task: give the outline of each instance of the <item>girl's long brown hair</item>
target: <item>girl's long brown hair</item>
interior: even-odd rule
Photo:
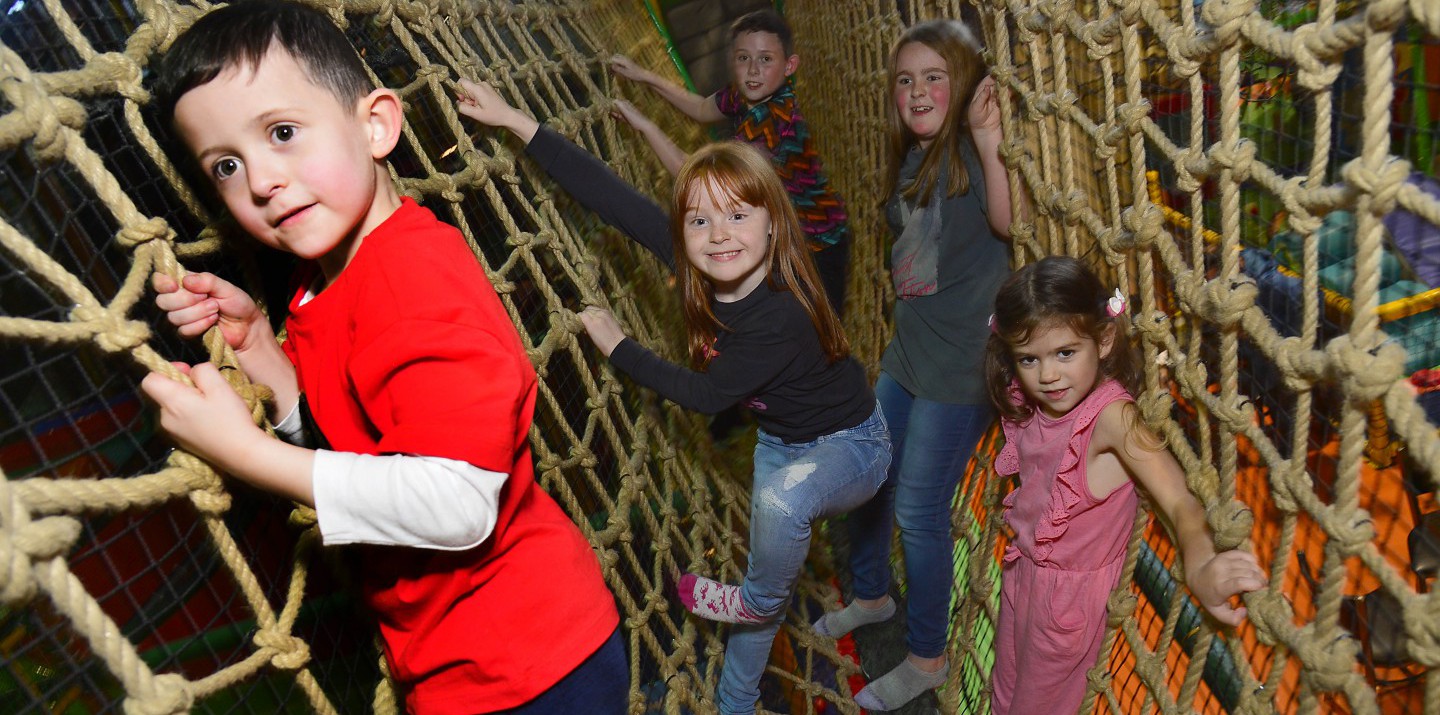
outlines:
[[[704,368],[719,332],[727,329],[712,311],[713,285],[687,258],[684,233],[687,216],[704,190],[718,201],[726,198],[766,209],[770,217],[770,236],[764,260],[768,286],[775,291],[792,293],[803,306],[817,332],[822,348],[832,363],[850,354],[847,338],[821,287],[805,236],[788,195],[769,159],[753,146],[732,141],[708,145],[691,154],[678,173],[670,213],[676,273],[689,333],[688,348],[691,361],[699,370]]]
[[[945,59],[951,90],[945,121],[936,137],[926,150],[914,180],[900,189],[902,197],[923,206],[927,204],[938,181],[942,163],[949,166],[949,178],[944,195],[952,197],[969,193],[970,181],[961,150],[969,140],[968,109],[976,88],[985,75],[985,68],[980,55],[981,45],[969,28],[962,22],[950,19],[939,19],[916,24],[903,33],[892,49],[888,65],[890,92],[886,105],[889,145],[885,187],[889,190],[895,189],[905,157],[917,140],[902,119],[894,98],[894,84],[898,71],[898,55],[905,46],[919,42]]]
[[[1113,330],[1111,350],[1100,362],[1100,374],[1118,381],[1133,395],[1137,394],[1143,377],[1139,359],[1129,338],[1123,316],[1111,318],[1105,310],[1110,294],[1088,266],[1072,257],[1052,256],[1026,266],[1012,275],[1001,287],[996,297],[993,330],[987,344],[986,355],[987,388],[992,402],[1002,417],[1018,422],[1026,421],[1035,410],[1028,400],[1018,405],[1010,399],[1010,386],[1017,376],[1012,346],[1028,341],[1036,330],[1059,324],[1068,325],[1078,335],[1088,337],[1101,344],[1108,331]]]

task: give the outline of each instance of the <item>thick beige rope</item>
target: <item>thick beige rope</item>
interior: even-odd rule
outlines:
[[[1147,523],[1138,521],[1111,609],[1106,655],[1089,673],[1089,702],[1111,711],[1187,712],[1211,695],[1200,674],[1217,637],[1238,669],[1241,711],[1319,710],[1340,699],[1355,712],[1376,712],[1376,696],[1340,623],[1351,563],[1399,600],[1415,667],[1433,671],[1440,663],[1440,607],[1382,546],[1364,504],[1374,476],[1362,466],[1375,403],[1432,488],[1440,441],[1400,378],[1404,357],[1377,317],[1382,215],[1401,207],[1440,225],[1440,203],[1404,182],[1410,167],[1388,154],[1395,31],[1408,19],[1435,33],[1440,15],[1424,0],[1317,1],[1315,21],[1285,30],[1246,0],[1184,1],[909,3],[823,3],[787,2],[804,63],[799,90],[828,172],[849,205],[854,239],[847,324],[857,355],[874,370],[888,337],[887,229],[882,212],[888,51],[904,27],[918,20],[977,11],[1000,92],[1012,194],[1026,195],[1035,215],[1011,227],[1017,265],[1054,252],[1084,256],[1137,298],[1133,324],[1150,368],[1140,410],[1176,452],[1223,548],[1246,543],[1272,568],[1270,588],[1247,597],[1254,639],[1202,625],[1195,634],[1176,634],[1185,593],[1173,593],[1163,621],[1132,583]],[[621,381],[585,343],[574,311],[587,304],[608,306],[643,341],[678,359],[682,330],[664,270],[555,192],[505,135],[463,124],[450,103],[456,77],[482,78],[663,200],[670,181],[633,132],[608,117],[614,99],[629,98],[690,147],[704,135],[651,93],[609,77],[604,60],[618,50],[657,70],[669,64],[638,3],[317,1],[337,22],[392,56],[401,69],[376,78],[398,89],[409,109],[402,150],[414,160],[398,185],[462,230],[502,297],[543,380],[532,442],[540,481],[590,538],[623,615],[632,669],[631,711],[644,711],[651,683],[664,682],[663,711],[711,710],[725,631],[685,616],[660,590],[666,570],[681,566],[735,581],[743,574],[748,527],[748,452],[740,446],[717,453],[700,420]],[[15,605],[45,594],[127,692],[127,713],[174,713],[264,671],[287,673],[316,712],[334,712],[294,631],[314,550],[313,512],[296,511],[298,538],[282,603],[272,604],[221,518],[231,506],[223,478],[197,459],[177,451],[155,473],[58,479],[40,475],[0,482],[3,603]],[[47,352],[94,346],[109,364],[177,373],[151,345],[151,327],[135,316],[153,270],[182,275],[186,263],[218,255],[225,247],[216,223],[146,124],[144,74],[175,36],[209,8],[143,0],[124,50],[100,51],[58,0],[42,2],[79,63],[62,71],[38,72],[17,52],[0,46],[0,148],[25,152],[40,168],[65,165],[116,227],[112,240],[131,257],[120,285],[101,289],[74,275],[7,217],[0,224],[0,249],[62,305],[63,320],[0,315],[0,335]],[[85,515],[146,509],[185,497],[258,623],[247,658],[195,680],[149,670],[67,564]],[[1305,301],[1299,336],[1281,337],[1254,302],[1256,291],[1240,269],[1242,200],[1256,191],[1274,197],[1302,237],[1304,294],[1319,293],[1316,233],[1325,214],[1341,208],[1356,214],[1356,275],[1348,335],[1324,345],[1317,338],[1323,304]],[[946,711],[979,709],[963,682],[986,674],[995,611],[1001,484],[982,450],[957,501],[954,526],[969,565],[958,577],[950,685],[939,694]],[[1302,176],[1265,164],[1240,121],[1242,61],[1260,51],[1290,65],[1313,100],[1313,151]],[[855,713],[848,680],[858,668],[806,625],[841,598],[833,584],[807,577],[782,633],[797,663],[770,667],[787,700],[765,706],[813,713],[816,701]],[[180,211],[212,227],[196,236],[176,236],[182,215],[147,216],[83,134],[91,102],[118,101],[128,141],[172,187]],[[1332,174],[1332,91],[1349,48],[1363,52],[1363,122],[1357,158]],[[1242,337],[1282,375],[1283,393],[1263,396],[1299,415],[1286,446],[1274,443],[1240,381]],[[1341,394],[1334,498],[1318,498],[1307,452],[1317,387]],[[1152,120],[1147,85],[1186,93],[1198,108],[1208,86],[1218,97],[1214,134],[1198,110],[1179,134]],[[1301,530],[1318,530],[1325,544],[1315,594],[1293,578]],[[1174,221],[1152,201],[1146,171],[1167,167],[1187,196]],[[225,371],[261,422],[267,391]],[[1256,543],[1258,508],[1277,519],[1279,537]],[[373,698],[376,712],[396,712],[396,694],[383,682]],[[1166,662],[1181,635],[1194,638],[1196,658]],[[1172,411],[1171,383],[1196,413],[1182,425]],[[208,336],[210,359],[233,367],[234,359],[217,336]],[[1425,709],[1440,710],[1440,677],[1424,683]],[[1262,503],[1244,488],[1258,469],[1267,475]],[[816,538],[816,564],[828,561],[823,530]],[[821,671],[838,673],[833,688],[814,682]]]

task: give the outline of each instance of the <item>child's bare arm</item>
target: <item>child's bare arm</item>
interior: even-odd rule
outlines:
[[[689,155],[678,147],[662,129],[626,100],[617,100],[613,114],[638,131],[646,140],[663,165],[672,176],[676,175]]]
[[[183,337],[197,337],[213,326],[218,326],[225,340],[235,352],[241,368],[251,381],[269,386],[275,392],[275,402],[271,414],[272,422],[278,423],[296,406],[299,394],[298,382],[293,366],[283,352],[268,321],[248,294],[227,281],[208,273],[191,273],[178,282],[167,275],[155,272],[152,276],[152,285],[157,293],[156,304]]]
[[[1010,225],[1012,221],[1012,202],[1006,170],[1000,158],[998,148],[1003,138],[995,81],[992,77],[986,77],[978,85],[968,110],[968,122],[982,168],[986,190],[986,208],[990,227],[999,236],[1008,238]]]
[[[713,97],[701,96],[650,71],[639,66],[626,56],[617,54],[610,59],[610,67],[617,75],[649,86],[668,102],[695,121],[703,123],[711,123],[723,120],[725,116],[719,109]]]
[[[1265,576],[1253,554],[1239,549],[1216,554],[1213,537],[1206,522],[1204,508],[1187,487],[1182,468],[1157,437],[1141,424],[1129,425],[1130,420],[1139,420],[1131,403],[1116,403],[1101,412],[1094,437],[1097,449],[1112,449],[1130,475],[1144,487],[1170,527],[1180,552],[1188,587],[1206,610],[1218,620],[1229,625],[1238,625],[1246,616],[1246,608],[1231,606],[1230,597],[1265,587]]]
[[[507,129],[526,144],[532,140],[539,128],[539,121],[508,104],[489,83],[459,79],[458,84],[457,110],[463,115],[487,125]]]

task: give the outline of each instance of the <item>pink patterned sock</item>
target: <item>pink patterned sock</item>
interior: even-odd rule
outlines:
[[[721,583],[686,572],[676,582],[677,594],[684,607],[693,614],[709,620],[729,623],[752,624],[763,622],[762,618],[751,613],[742,601],[740,587]]]

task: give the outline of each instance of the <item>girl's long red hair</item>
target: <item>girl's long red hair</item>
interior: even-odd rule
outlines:
[[[689,333],[687,350],[695,367],[704,368],[719,332],[727,329],[715,315],[711,307],[714,291],[712,283],[687,259],[684,226],[702,190],[718,200],[726,198],[766,209],[770,217],[770,236],[764,260],[767,285],[774,291],[792,293],[805,309],[819,337],[821,346],[832,363],[849,355],[849,345],[842,326],[826,298],[813,263],[806,239],[789,196],[769,159],[755,147],[731,140],[706,146],[693,153],[678,172],[670,213],[677,279]]]

